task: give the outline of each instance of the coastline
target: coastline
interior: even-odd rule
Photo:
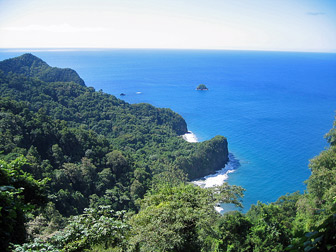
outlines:
[[[218,170],[215,174],[211,174],[197,180],[191,181],[194,184],[203,188],[210,188],[215,186],[219,186],[224,184],[228,178],[228,174],[234,172],[240,165],[240,163],[238,159],[236,159],[232,153],[229,153],[229,160],[225,167],[220,170]],[[223,204],[217,204],[219,205],[215,206],[215,210],[219,213],[222,213],[226,210],[223,208]]]
[[[183,135],[182,134],[182,138],[188,142],[193,143],[199,142],[198,141],[198,140],[196,136],[193,132],[189,131]]]
[[[203,188],[207,188],[217,186],[223,185],[228,178],[228,174],[234,172],[236,168],[238,168],[240,165],[239,161],[236,159],[232,153],[229,153],[229,160],[225,167],[219,170],[212,174],[210,174],[199,179],[191,181],[194,184]],[[181,137],[188,142],[193,143],[199,142],[198,141],[197,137],[193,132],[189,131]]]
[[[203,188],[207,188],[217,186],[223,185],[228,178],[228,174],[234,172],[240,165],[239,160],[236,159],[232,153],[229,153],[229,161],[225,166],[225,167],[213,174],[208,175],[199,179],[193,181],[191,182]]]
[[[228,174],[234,172],[240,165],[239,160],[236,159],[232,153],[229,153],[229,160],[225,167],[217,171],[213,174],[210,174],[199,179],[191,181],[191,183],[192,183],[203,188],[208,188],[216,186],[219,186],[224,184],[228,178]],[[187,142],[194,143],[198,142],[197,136],[189,130],[186,134],[182,135],[183,139],[187,141]],[[216,206],[215,205],[215,210],[220,213],[225,210],[223,208],[220,204]]]

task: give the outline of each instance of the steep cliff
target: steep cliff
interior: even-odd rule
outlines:
[[[223,168],[228,161],[228,144],[226,138],[218,135],[210,140],[199,143],[195,143],[197,146],[196,150],[191,156],[187,157],[181,157],[176,160],[176,163],[180,169],[184,170],[188,175],[188,179],[192,180],[211,174],[220,169]]]

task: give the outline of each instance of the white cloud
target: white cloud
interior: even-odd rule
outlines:
[[[65,24],[49,25],[38,25],[18,26],[14,26],[4,27],[0,28],[0,29],[5,31],[24,32],[30,32],[34,31],[41,32],[49,32],[64,33],[85,32],[98,32],[107,31],[107,28],[101,27],[77,27],[64,23]]]

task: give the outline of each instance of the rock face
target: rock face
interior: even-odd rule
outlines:
[[[77,72],[69,68],[64,69],[55,67],[51,67],[45,62],[39,58],[29,53],[28,53],[21,56],[14,58],[6,60],[0,62],[0,68],[6,75],[10,72],[17,74],[23,75],[27,77],[35,77],[43,81],[48,82],[74,82],[83,86],[85,86],[84,82],[77,73]]]
[[[228,155],[228,143],[226,138],[218,135],[210,140],[204,142],[198,143],[194,143],[198,145],[198,149],[194,155],[188,160],[184,160],[181,158],[178,163],[180,163],[177,165],[187,173],[190,180],[192,180],[200,178],[213,173],[218,170],[224,168],[228,161],[229,160]]]

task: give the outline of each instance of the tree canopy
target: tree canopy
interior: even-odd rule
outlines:
[[[169,109],[156,108],[148,104],[129,104],[112,96],[85,86],[78,75],[72,70],[53,68],[34,56],[29,54],[17,58],[0,62],[0,150],[0,251],[215,251],[336,251],[336,197],[336,140],[336,122],[326,137],[330,146],[310,161],[311,177],[306,181],[307,189],[303,194],[297,192],[282,196],[275,202],[268,204],[258,202],[245,214],[238,211],[219,214],[213,208],[220,202],[232,203],[241,207],[242,187],[225,185],[213,188],[201,188],[189,183],[190,179],[200,177],[224,166],[228,159],[227,139],[221,135],[200,143],[188,143],[179,136],[187,132],[187,126],[183,118]]]

